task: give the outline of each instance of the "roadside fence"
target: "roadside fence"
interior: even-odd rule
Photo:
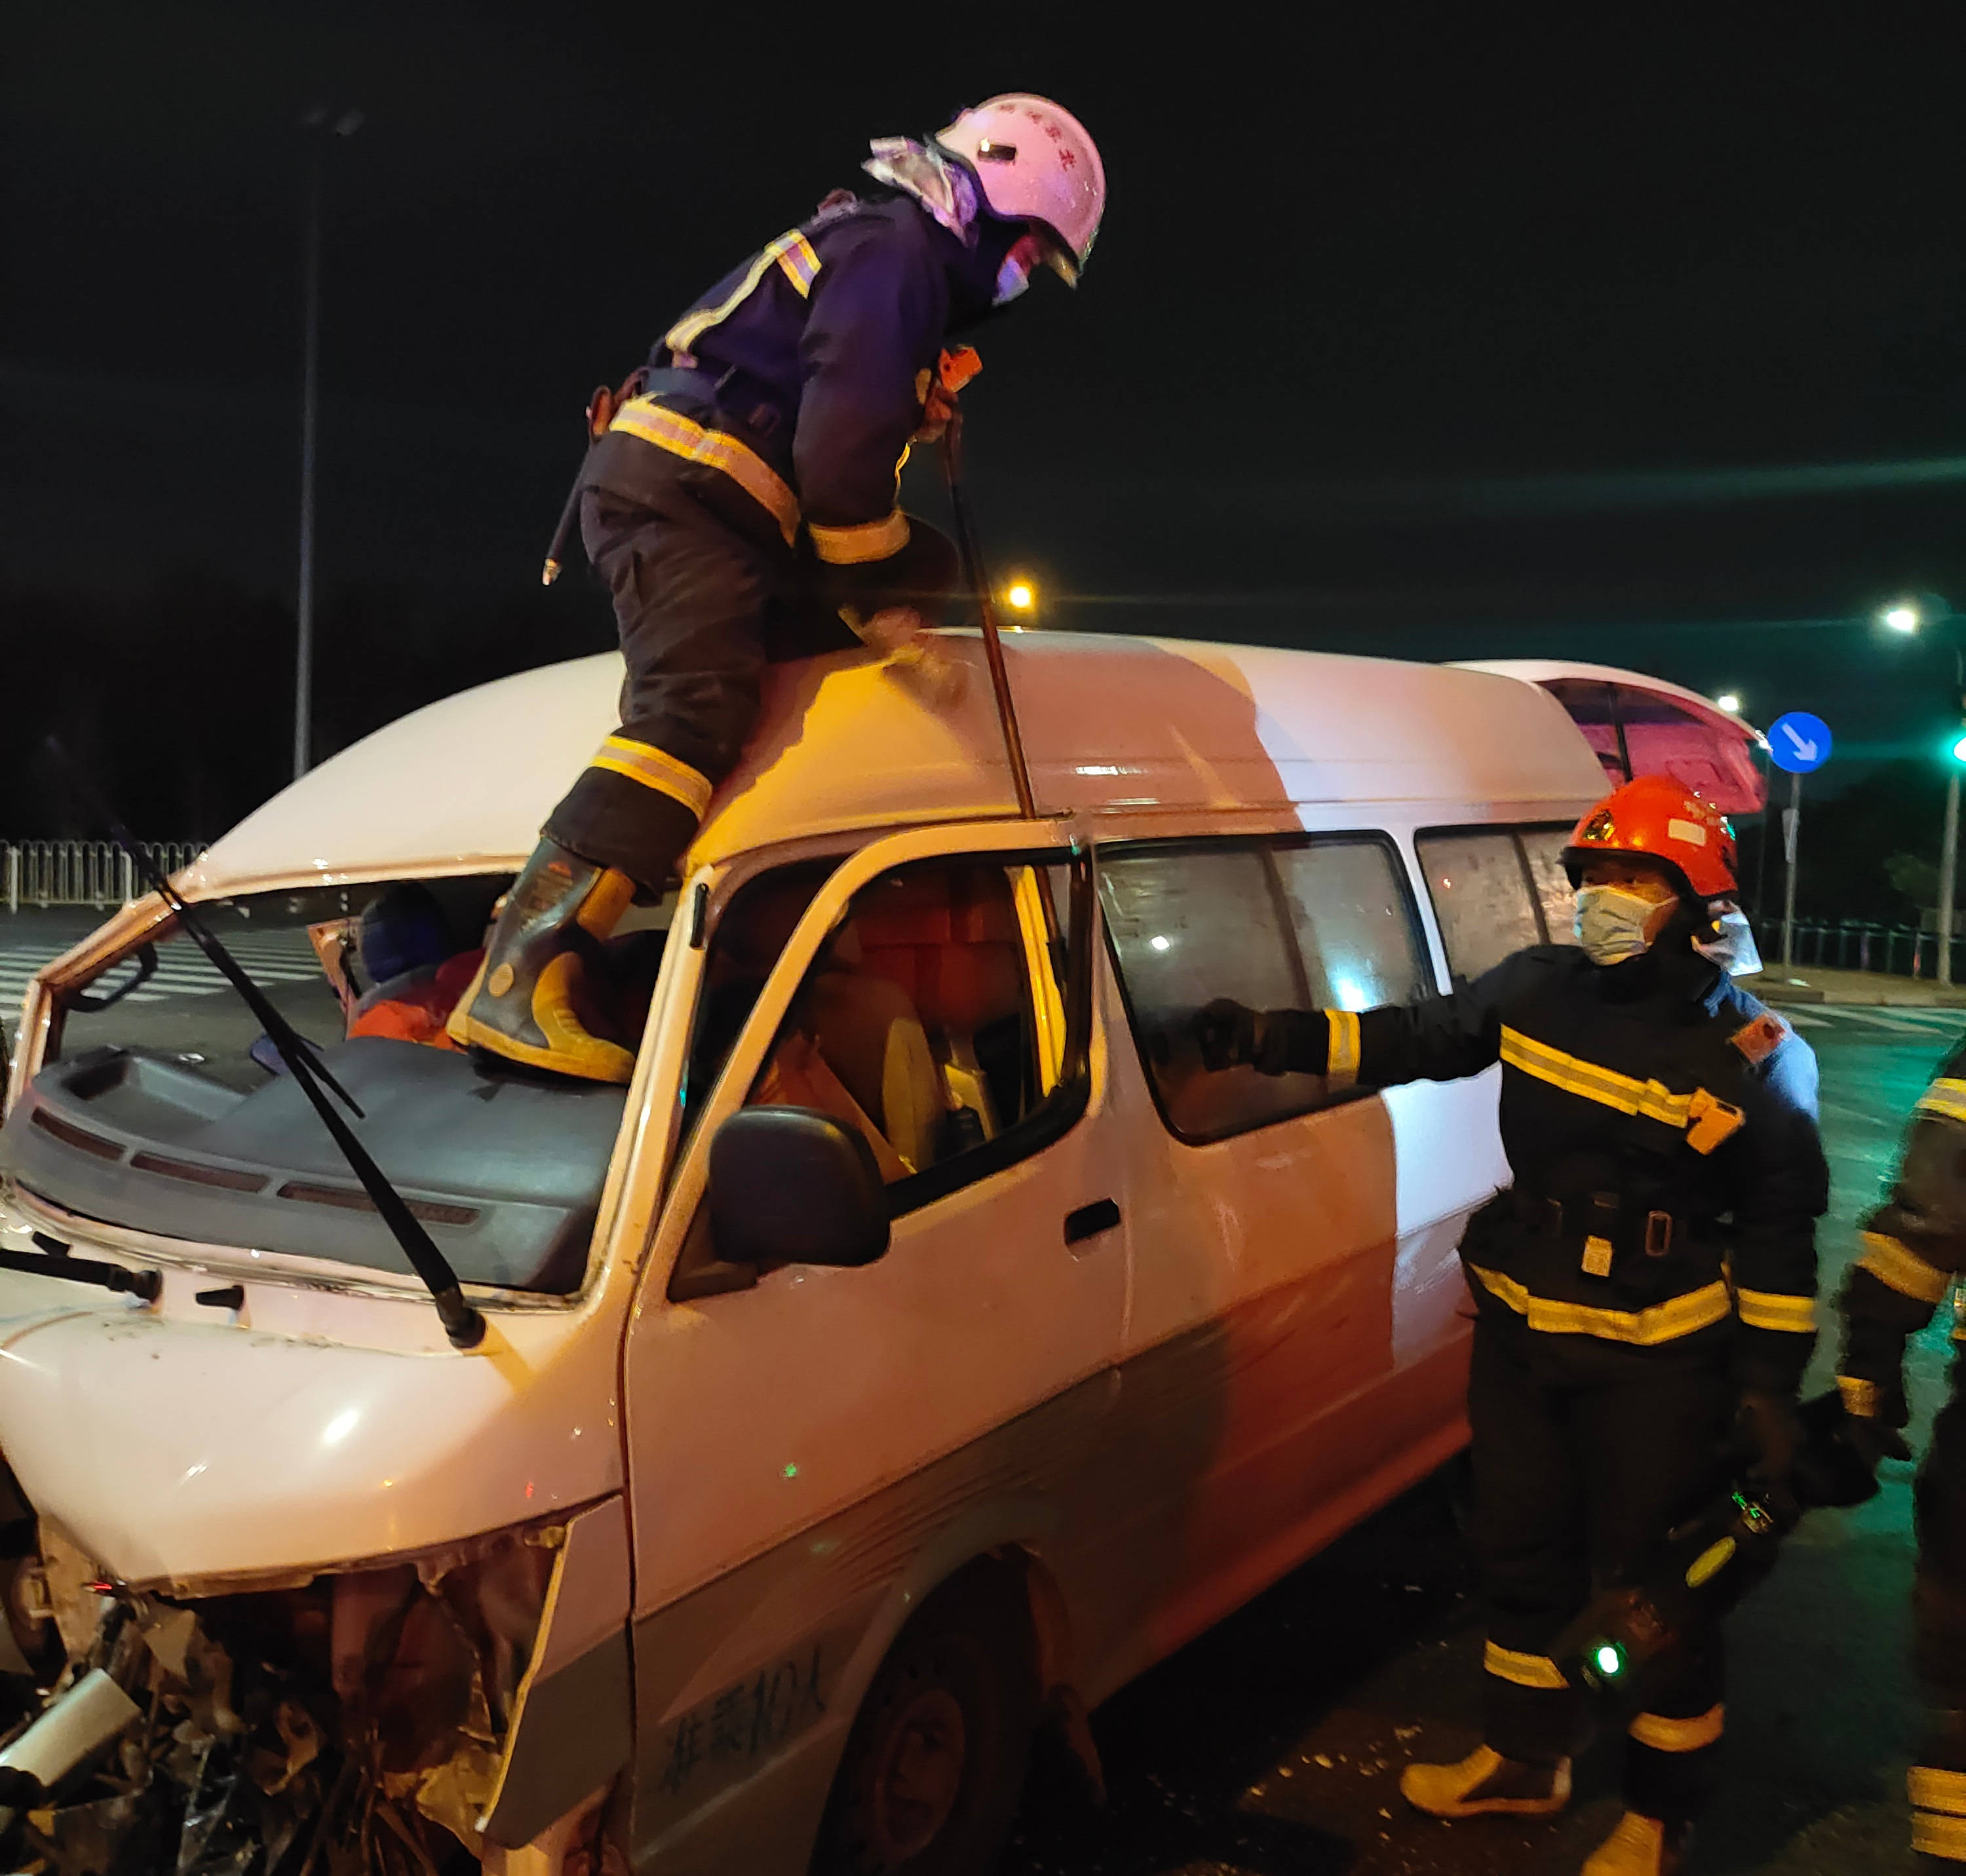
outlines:
[[[1848,919],[1839,920],[1797,920],[1794,926],[1794,964],[1797,966],[1848,969],[1929,979],[1936,971],[1937,933],[1901,924],[1888,925]],[[1771,966],[1779,962],[1781,952],[1781,926],[1779,919],[1755,922],[1755,933],[1762,957]],[[1966,965],[1966,940],[1955,940],[1955,968]]]
[[[0,894],[8,912],[17,912],[23,904],[40,907],[76,905],[104,908],[127,902],[137,896],[138,884],[135,865],[113,843],[101,841],[49,841],[0,842]],[[175,872],[192,862],[203,849],[200,843],[139,843],[146,855],[166,874]]]

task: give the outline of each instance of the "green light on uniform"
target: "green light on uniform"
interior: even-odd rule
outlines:
[[[1616,1645],[1608,1642],[1600,1646],[1595,1652],[1594,1660],[1600,1671],[1607,1678],[1614,1677],[1623,1672],[1625,1664],[1622,1652]]]

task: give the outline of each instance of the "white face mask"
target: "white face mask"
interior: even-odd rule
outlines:
[[[1581,886],[1575,893],[1574,936],[1594,963],[1607,967],[1641,954],[1649,949],[1644,929],[1660,903],[1612,885]]]
[[[1731,907],[1714,913],[1717,933],[1713,939],[1695,942],[1692,949],[1732,976],[1752,975],[1765,968],[1748,919],[1739,908]]]

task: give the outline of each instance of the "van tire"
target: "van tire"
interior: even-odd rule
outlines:
[[[1014,1584],[989,1566],[972,1566],[943,1587],[903,1628],[878,1669],[856,1716],[828,1802],[812,1865],[814,1876],[986,1876],[995,1866],[1018,1810],[1039,1709],[1028,1611]]]

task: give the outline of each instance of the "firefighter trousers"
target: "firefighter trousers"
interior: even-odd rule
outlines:
[[[620,724],[546,820],[546,836],[594,863],[621,869],[646,889],[659,891],[693,835],[713,788],[733,769],[757,717],[761,675],[767,661],[856,646],[852,633],[819,602],[799,555],[785,544],[773,517],[720,470],[627,438],[633,453],[627,486],[588,487],[582,495],[581,533],[590,562],[611,591],[627,673],[619,704]]]
[[[1926,1736],[1909,1780],[1914,1846],[1932,1858],[1966,1866],[1966,1403],[1955,1393],[1940,1413],[1915,1488],[1918,1554],[1913,1599],[1914,1668],[1927,1708]]]
[[[1487,1743],[1509,1758],[1547,1763],[1580,1749],[1584,1717],[1579,1691],[1565,1684],[1549,1652],[1557,1636],[1600,1588],[1626,1575],[1667,1530],[1705,1507],[1725,1481],[1722,1450],[1737,1398],[1721,1353],[1626,1346],[1587,1336],[1532,1331],[1520,1318],[1484,1310],[1474,1333],[1469,1393],[1474,1490],[1473,1542],[1491,1623],[1484,1664]],[[1692,1817],[1711,1794],[1723,1718],[1722,1642],[1716,1629],[1655,1662],[1640,1694],[1643,1709],[1630,1723],[1624,1778],[1629,1809],[1674,1821]]]

